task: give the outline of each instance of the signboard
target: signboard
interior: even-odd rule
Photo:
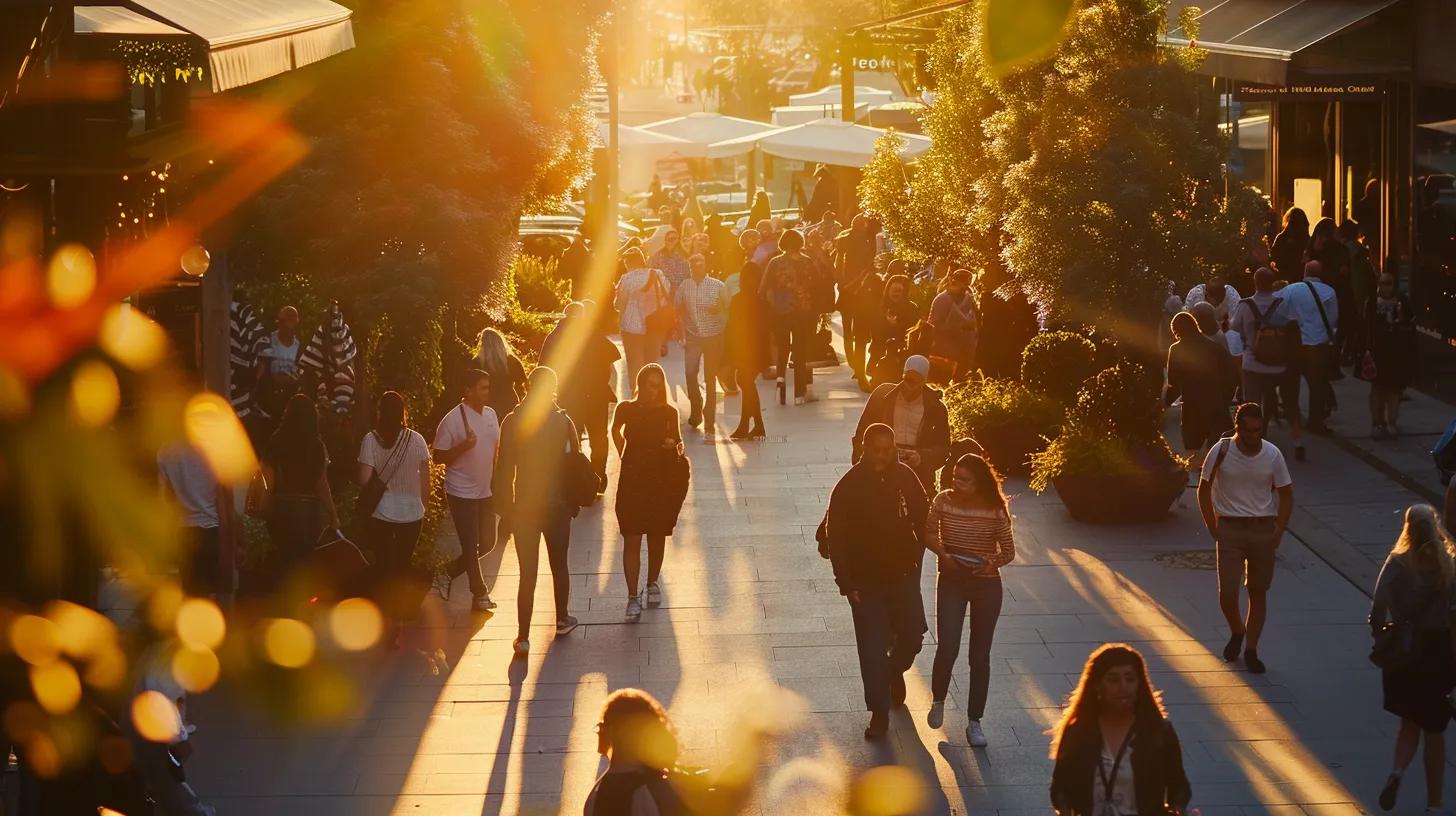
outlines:
[[[1338,80],[1324,80],[1317,82],[1305,82],[1282,86],[1271,86],[1248,83],[1237,83],[1233,95],[1236,100],[1250,102],[1264,101],[1335,100],[1349,101],[1368,100],[1375,101],[1383,98],[1385,91],[1384,83],[1367,80],[1350,81]]]
[[[853,59],[855,71],[874,71],[893,72],[898,64],[897,60],[890,56],[878,56],[876,57],[857,57]]]

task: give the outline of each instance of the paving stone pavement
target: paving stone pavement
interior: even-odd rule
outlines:
[[[888,762],[908,765],[927,782],[930,814],[1045,814],[1050,767],[1046,733],[1090,650],[1108,640],[1130,641],[1144,652],[1182,740],[1196,806],[1205,814],[1339,814],[1368,812],[1386,772],[1396,722],[1380,708],[1380,676],[1366,661],[1368,598],[1303,542],[1329,534],[1357,535],[1357,545],[1387,546],[1399,523],[1385,511],[1406,500],[1350,455],[1320,439],[1312,443],[1312,463],[1295,470],[1301,503],[1316,509],[1280,550],[1264,649],[1270,673],[1251,676],[1217,657],[1225,637],[1207,554],[1212,548],[1193,508],[1178,509],[1160,523],[1133,527],[1093,527],[1071,521],[1053,494],[1036,496],[1021,482],[1011,482],[1019,558],[1004,570],[1006,599],[996,636],[986,728],[991,747],[971,750],[965,738],[966,665],[958,666],[944,728],[926,726],[934,626],[910,676],[907,709],[895,713],[892,735],[883,745],[868,745],[849,612],[812,540],[829,491],[848,465],[848,440],[864,399],[842,368],[818,373],[819,403],[779,407],[768,384],[762,384],[769,438],[763,442],[707,444],[686,428],[694,482],[666,559],[663,606],[628,625],[612,494],[575,520],[571,551],[571,611],[586,624],[564,639],[552,638],[550,581],[539,580],[531,657],[511,662],[517,566],[508,547],[485,560],[500,607],[494,616],[471,615],[462,581],[448,604],[433,599],[403,651],[361,659],[353,669],[366,689],[357,717],[330,729],[289,732],[271,727],[219,691],[195,702],[197,750],[190,778],[220,814],[577,814],[600,767],[593,728],[607,692],[626,685],[646,688],[670,706],[688,762],[710,765],[733,757],[744,718],[789,716],[764,696],[764,689],[790,689],[803,701],[801,724],[761,766],[753,814],[835,813],[848,773]],[[1403,812],[1418,812],[1419,769],[1411,768]],[[927,561],[921,587],[933,623],[935,567]],[[734,427],[739,399],[728,396],[720,434]],[[678,358],[664,360],[685,412]]]

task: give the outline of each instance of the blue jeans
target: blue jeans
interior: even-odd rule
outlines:
[[[944,700],[948,693],[952,672],[960,649],[962,629],[969,607],[970,617],[969,653],[970,687],[967,708],[969,719],[978,720],[984,715],[990,679],[990,651],[1003,600],[1001,577],[984,577],[940,571],[937,584],[937,645],[932,674],[932,695],[934,700]]]
[[[893,583],[858,588],[860,602],[851,604],[858,656],[867,709],[872,712],[888,712],[891,706],[891,683],[894,676],[901,675],[910,668],[922,645],[923,636],[927,628],[917,575],[912,575]]]
[[[461,548],[461,554],[450,570],[452,576],[465,572],[472,596],[478,596],[489,594],[480,569],[479,559],[493,551],[497,542],[497,527],[492,498],[472,499],[447,495],[447,500]]]

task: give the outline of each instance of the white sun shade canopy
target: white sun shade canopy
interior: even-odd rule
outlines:
[[[187,32],[123,7],[115,6],[82,6],[73,8],[75,34],[81,35],[146,36],[189,36]]]
[[[685,140],[704,147],[709,158],[718,158],[711,146],[718,143],[746,136],[765,133],[777,129],[773,124],[708,112],[696,112],[687,115],[663,120],[638,127],[638,129]]]
[[[864,167],[873,156],[876,142],[888,131],[833,119],[821,119],[804,124],[784,128],[761,135],[744,137],[714,146],[719,151],[735,150],[734,155],[750,152],[756,144],[765,154],[786,159],[852,167]],[[902,158],[913,159],[929,149],[932,140],[924,136],[901,133],[899,137],[905,141],[899,152]]]
[[[644,157],[655,159],[667,158],[674,155],[685,158],[701,158],[707,156],[707,145],[698,144],[688,140],[638,127],[618,125],[618,145],[623,156]],[[598,137],[601,147],[608,146],[610,130],[609,123],[598,121]]]
[[[790,95],[789,104],[793,106],[812,105],[839,105],[842,101],[842,88],[835,84],[816,91]],[[885,104],[895,101],[893,92],[865,86],[855,87],[854,100],[856,105],[863,103],[871,105]]]
[[[324,59],[355,47],[349,9],[330,0],[129,0],[130,5],[201,38],[208,45],[209,69],[213,91],[222,91],[253,83]]]

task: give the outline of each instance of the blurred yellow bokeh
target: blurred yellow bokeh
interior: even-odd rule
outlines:
[[[57,600],[48,604],[45,610],[46,617],[57,625],[61,648],[68,656],[82,658],[96,654],[116,642],[116,630],[114,624],[102,614],[92,609],[65,600]]]
[[[175,650],[171,663],[171,672],[176,681],[186,690],[193,693],[200,693],[206,691],[215,685],[220,675],[220,663],[215,653],[209,649],[194,649],[185,647]]]
[[[181,735],[182,729],[181,717],[174,703],[158,691],[143,691],[134,698],[131,708],[132,722],[137,734],[148,741],[160,743],[171,743]]]
[[[191,397],[185,409],[184,422],[187,439],[202,455],[218,480],[225,484],[240,484],[251,478],[259,466],[255,453],[244,429],[229,403],[220,394],[204,392]]]
[[[75,308],[88,300],[95,290],[97,277],[95,262],[91,252],[81,244],[68,244],[59,248],[51,258],[46,277],[47,293],[54,304],[61,309]]]
[[[75,709],[80,700],[82,690],[80,681],[74,669],[68,662],[58,661],[41,666],[31,666],[30,671],[31,686],[37,701],[46,711],[54,715],[64,715]]]
[[[166,352],[168,341],[165,331],[156,323],[134,308],[126,304],[117,304],[110,308],[103,319],[99,335],[100,347],[110,356],[133,370],[140,370],[152,367],[162,360]]]
[[[97,360],[89,360],[77,366],[72,378],[69,400],[71,418],[80,425],[95,428],[103,427],[112,421],[120,404],[120,386],[115,373],[110,366]]]
[[[301,621],[286,618],[272,619],[265,625],[264,636],[264,650],[268,659],[275,664],[288,668],[297,668],[308,664],[315,652],[315,639],[313,631]]]
[[[53,738],[44,732],[38,732],[26,743],[24,756],[28,764],[28,770],[32,772],[38,777],[44,779],[52,779],[58,776],[61,770],[61,754]]]
[[[30,396],[24,381],[12,371],[0,365],[0,420],[5,420],[19,418],[28,412],[30,408]]]
[[[152,593],[147,602],[147,617],[154,629],[163,632],[170,632],[177,621],[179,611],[185,599],[184,593],[177,584],[169,582],[158,585]]]
[[[23,660],[33,666],[43,666],[55,662],[60,652],[61,632],[54,622],[42,617],[31,615],[21,615],[12,622],[9,629],[9,640],[12,650]]]
[[[350,598],[339,603],[331,610],[329,618],[329,628],[334,641],[345,650],[358,651],[370,648],[380,639],[383,629],[383,619],[377,607],[371,601],[361,598]]]
[[[914,771],[903,766],[888,765],[870,769],[856,780],[852,796],[855,816],[901,816],[920,812],[925,805],[927,798],[924,783]]]
[[[222,612],[213,601],[203,598],[189,598],[178,607],[175,622],[175,627],[178,637],[187,648],[196,651],[209,651],[218,647],[222,642],[226,633],[226,623]]]
[[[116,644],[112,644],[94,654],[89,661],[84,672],[84,681],[93,688],[108,690],[117,688],[125,681],[127,672],[127,662],[125,653]]]

